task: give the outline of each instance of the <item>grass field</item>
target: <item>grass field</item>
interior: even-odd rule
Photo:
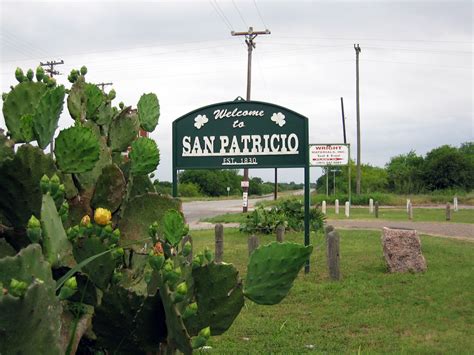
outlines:
[[[446,217],[445,210],[440,208],[413,208],[413,221],[418,222],[427,222],[466,223],[474,223],[474,209],[462,209],[457,212],[451,211],[451,221],[446,221]],[[397,208],[379,208],[379,220],[408,221],[408,216],[405,209]],[[246,214],[242,213],[225,214],[205,219],[201,221],[215,223],[240,223],[246,220]],[[376,219],[374,214],[370,214],[368,208],[351,208],[349,219]],[[344,212],[344,206],[340,206],[339,214],[335,215],[335,207],[331,206],[327,208],[327,217],[330,219],[346,219]]]
[[[324,237],[312,235],[312,242],[315,248],[311,258],[311,272],[305,275],[301,272],[288,297],[277,306],[261,306],[248,301],[233,325],[224,335],[211,338],[209,344],[213,353],[354,353],[360,351],[364,353],[474,353],[474,247],[472,243],[426,236],[422,236],[422,249],[428,265],[428,271],[422,274],[387,274],[383,258],[379,232],[357,231],[341,231],[341,268],[342,280],[338,282],[329,282],[326,267]],[[244,276],[247,260],[247,237],[234,229],[225,229],[225,242],[224,261],[233,262]],[[195,250],[201,250],[206,246],[213,247],[213,231],[193,231]],[[302,233],[286,235],[287,240],[302,242]],[[261,245],[273,240],[272,236],[263,236]]]

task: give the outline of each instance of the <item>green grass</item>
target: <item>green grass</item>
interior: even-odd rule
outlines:
[[[354,353],[360,349],[362,353],[474,353],[474,283],[472,278],[474,273],[474,243],[422,236],[422,249],[428,265],[427,272],[420,274],[387,274],[383,258],[379,232],[363,231],[341,231],[341,268],[342,280],[338,282],[329,282],[326,267],[325,247],[322,235],[312,237],[315,248],[311,258],[311,271],[307,276],[301,272],[287,298],[276,306],[261,306],[248,301],[233,325],[224,335],[211,338],[212,353],[301,353],[306,352],[329,353]],[[225,229],[224,261],[235,263],[241,274],[245,274],[247,259],[247,237],[234,229]],[[213,247],[213,231],[193,231],[194,247],[199,251],[206,246]],[[287,240],[302,242],[302,233],[285,235]],[[273,236],[262,236],[261,245],[273,240]]]
[[[415,207],[413,211],[413,221],[418,222],[435,222],[458,223],[469,223],[474,224],[474,209],[462,209],[457,212],[451,211],[451,221],[446,221],[445,209],[437,208],[417,208]],[[408,221],[408,216],[405,209],[391,208],[379,208],[379,220],[404,221]],[[242,213],[229,213],[225,214],[203,219],[202,222],[219,223],[240,223],[246,220],[246,214]],[[370,214],[368,208],[351,208],[349,219],[361,219],[374,220],[376,219],[374,214]],[[340,206],[340,213],[336,216],[334,207],[331,206],[327,208],[327,217],[330,219],[346,219],[344,212],[344,206]]]

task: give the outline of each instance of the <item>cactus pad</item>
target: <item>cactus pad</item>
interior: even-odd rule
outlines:
[[[60,115],[62,111],[64,102],[65,92],[65,88],[61,85],[47,91],[40,99],[33,118],[33,126],[35,134],[39,147],[43,149],[48,145],[53,137],[57,127]]]
[[[0,260],[0,282],[5,285],[13,278],[25,282],[29,285],[23,297],[19,298],[9,295],[0,294],[0,328],[2,336],[0,343],[0,354],[60,354],[64,352],[59,348],[61,323],[60,322],[61,306],[55,295],[55,283],[52,278],[50,265],[43,259],[41,248],[38,244],[32,244],[13,257],[6,257]]]
[[[251,254],[248,266],[247,274],[244,291],[244,295],[253,301],[259,304],[271,305],[279,303],[288,293],[294,281],[302,267],[308,259],[312,251],[312,246],[305,246],[294,243],[280,243],[274,242],[267,245],[259,247]]]
[[[180,201],[167,196],[159,195],[155,193],[149,193],[143,195],[137,196],[126,203],[122,217],[119,223],[119,227],[121,232],[121,241],[125,242],[142,239],[147,236],[149,227],[153,222],[157,221],[160,223],[165,213],[170,209],[180,210]],[[136,246],[137,250],[141,248],[141,246]]]
[[[114,212],[120,207],[125,191],[126,184],[124,176],[122,172],[118,166],[114,164],[105,167],[97,181],[94,193],[91,203],[91,205],[94,209],[98,207],[102,207]]]
[[[33,126],[33,115],[29,114],[25,114],[27,115],[23,115],[20,119],[20,130],[22,138],[24,142],[28,143],[34,140],[35,136]]]
[[[137,105],[139,119],[141,128],[148,132],[152,132],[155,128],[158,122],[160,114],[160,108],[157,96],[153,92],[148,94],[143,94],[140,99]]]
[[[55,153],[58,166],[63,172],[70,173],[78,173],[88,171],[94,168],[95,165],[99,158],[99,144],[95,136],[91,130],[85,127],[75,126],[61,131],[56,139],[55,149]]]
[[[124,110],[113,120],[110,126],[109,131],[109,145],[113,151],[121,152],[126,150],[131,144],[134,139],[138,136],[139,130],[139,122],[137,114],[129,114]]]
[[[53,198],[49,195],[43,195],[41,211],[41,223],[43,234],[43,250],[46,260],[54,267],[65,265],[72,266],[72,261],[70,257],[71,253],[71,246],[68,240],[60,217],[57,211]]]
[[[94,260],[82,268],[82,271],[87,274],[93,283],[99,288],[103,290],[106,288],[109,283],[116,266],[116,262],[110,253],[107,253]],[[107,246],[103,244],[102,240],[95,236],[90,236],[92,237],[80,238],[73,244],[73,254],[75,259],[78,263],[92,256],[108,250]]]
[[[154,171],[159,163],[160,158],[159,153],[157,146],[154,140],[146,137],[140,137],[132,143],[131,150],[130,154],[129,154],[131,162],[131,171],[130,169],[132,175],[142,175],[150,173]]]
[[[8,95],[3,105],[3,114],[6,125],[11,135],[11,138],[17,142],[23,142],[24,140],[20,130],[21,121],[20,120],[22,116],[29,114],[33,114],[40,99],[47,89],[46,85],[42,83],[26,81],[15,86],[13,90]]]
[[[211,263],[194,269],[192,273],[194,281],[194,292],[198,305],[198,313],[185,321],[186,325],[191,335],[196,335],[203,328],[210,325],[212,335],[219,335],[223,333],[231,326],[244,304],[244,299],[242,291],[242,285],[237,271],[233,265],[229,264],[222,264]]]
[[[70,90],[67,100],[67,106],[70,114],[73,119],[77,120],[82,120],[85,118],[87,106],[87,97],[85,93],[85,83],[83,77],[79,77],[77,81],[73,84]]]
[[[100,136],[95,139],[99,145],[99,158],[92,170],[75,175],[78,182],[82,191],[82,195],[86,195],[91,198],[96,184],[98,179],[102,173],[102,169],[112,163],[112,160],[110,150],[105,142],[105,138]]]
[[[133,179],[128,183],[131,184],[131,189],[129,195],[130,199],[137,196],[151,192],[153,193],[156,192],[155,188],[148,175],[138,175],[133,177]]]
[[[86,97],[87,98],[86,103],[86,117],[89,119],[96,120],[96,113],[98,109],[103,102],[105,98],[104,93],[94,84],[86,83],[84,88]]]
[[[96,308],[93,323],[94,332],[97,336],[98,344],[110,350],[110,353],[127,354],[145,353],[147,351],[151,353],[156,353],[160,343],[165,339],[167,334],[166,329],[165,317],[162,303],[159,294],[146,297],[137,293],[132,289],[128,289],[117,285],[112,287],[104,293],[101,305]]]
[[[5,160],[12,158],[13,158],[14,154],[13,145],[14,147],[14,142],[6,137],[3,130],[1,128],[0,130],[0,164]]]
[[[0,168],[0,213],[10,222],[12,226],[19,228],[25,226],[32,214],[39,217],[41,208],[42,194],[40,188],[40,179],[45,174],[50,177],[57,171],[53,161],[49,155],[45,155],[42,150],[27,144],[21,146],[18,150],[13,159],[9,159],[3,162]]]

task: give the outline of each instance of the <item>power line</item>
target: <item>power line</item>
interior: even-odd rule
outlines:
[[[444,40],[440,40],[418,39],[401,39],[379,38],[366,38],[344,37],[323,37],[301,36],[296,37],[294,36],[280,36],[280,38],[284,38],[295,39],[295,38],[302,39],[328,40],[341,40],[352,41],[356,40],[365,41],[375,41],[384,42],[388,41],[401,42],[422,42],[443,43],[456,43],[471,44],[472,46],[472,41],[466,41]]]
[[[234,7],[238,13],[238,14],[244,25],[244,26],[248,27],[248,26],[244,18],[243,17],[243,16],[236,4],[234,0],[232,0],[232,3]]]
[[[212,0],[215,2],[213,2],[210,0],[211,4],[215,5],[215,9],[217,12],[221,17],[231,31],[233,30],[233,28],[232,24],[227,17],[224,12],[219,5],[217,1],[218,0]]]
[[[257,5],[256,0],[253,0],[254,5],[257,11],[259,17],[263,24],[265,28],[267,28],[266,24],[260,11]]]

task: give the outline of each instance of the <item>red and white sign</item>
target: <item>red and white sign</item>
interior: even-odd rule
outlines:
[[[249,187],[249,181],[241,181],[241,186],[242,188]]]
[[[348,165],[349,159],[349,146],[344,144],[312,144],[309,146],[310,152],[310,166],[341,166]]]

